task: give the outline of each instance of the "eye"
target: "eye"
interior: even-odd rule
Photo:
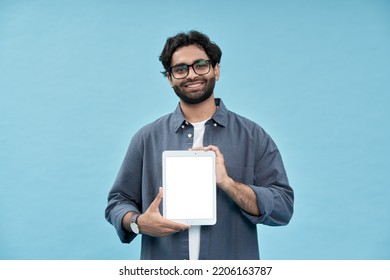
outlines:
[[[208,68],[208,66],[209,62],[205,60],[202,60],[196,63],[195,64],[194,66],[198,69],[203,69]]]
[[[173,72],[176,73],[180,74],[181,73],[186,73],[188,68],[186,65],[176,65],[178,66],[174,66],[172,69]]]

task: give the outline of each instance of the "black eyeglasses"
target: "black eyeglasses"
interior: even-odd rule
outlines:
[[[210,71],[211,62],[212,61],[208,60],[201,59],[196,61],[191,65],[183,64],[173,65],[175,66],[170,67],[168,72],[171,73],[174,78],[179,79],[183,79],[187,77],[188,76],[190,67],[192,67],[193,71],[198,75],[205,75],[209,73]]]

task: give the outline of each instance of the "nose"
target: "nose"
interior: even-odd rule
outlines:
[[[189,67],[188,72],[188,74],[186,78],[191,79],[195,78],[196,77],[200,75],[196,74],[193,68],[194,67]]]

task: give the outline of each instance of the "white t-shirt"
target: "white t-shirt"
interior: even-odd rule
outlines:
[[[188,232],[189,232],[189,250],[190,260],[198,260],[199,258],[200,242],[200,236],[201,226],[191,226],[191,227]],[[205,123],[208,121],[207,120],[200,122],[196,123],[192,123],[192,124],[194,128],[194,136],[193,147],[203,147],[203,138],[205,130]]]

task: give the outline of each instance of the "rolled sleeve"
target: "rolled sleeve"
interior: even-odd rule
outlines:
[[[254,171],[254,184],[248,184],[256,195],[257,203],[260,213],[259,217],[252,216],[245,212],[245,214],[252,223],[259,223],[271,226],[280,226],[288,224],[292,217],[293,213],[293,207],[294,195],[293,190],[289,184],[286,172],[283,163],[281,155],[276,145],[269,135],[261,129],[259,139],[263,139],[259,143]]]
[[[125,230],[122,225],[122,220],[126,213],[133,212],[141,213],[141,176],[142,168],[138,163],[142,162],[142,159],[137,151],[136,146],[137,143],[135,139],[130,145],[114,184],[108,195],[108,204],[105,211],[105,216],[108,222],[112,224],[116,230],[118,236],[123,243],[130,243],[135,238],[135,234]]]
[[[249,185],[256,195],[257,200],[257,204],[260,212],[260,216],[254,216],[247,213],[243,211],[244,215],[253,223],[258,224],[263,224],[273,226],[280,226],[288,224],[291,218],[293,213],[292,192],[287,192],[291,195],[285,195],[285,189],[277,186],[261,187]]]
[[[117,204],[114,211],[106,210],[106,219],[113,225],[116,230],[118,236],[122,243],[130,243],[136,236],[136,234],[127,231],[123,228],[122,223],[123,218],[127,212],[135,212],[139,213],[139,210],[135,207],[131,205],[127,204]]]

